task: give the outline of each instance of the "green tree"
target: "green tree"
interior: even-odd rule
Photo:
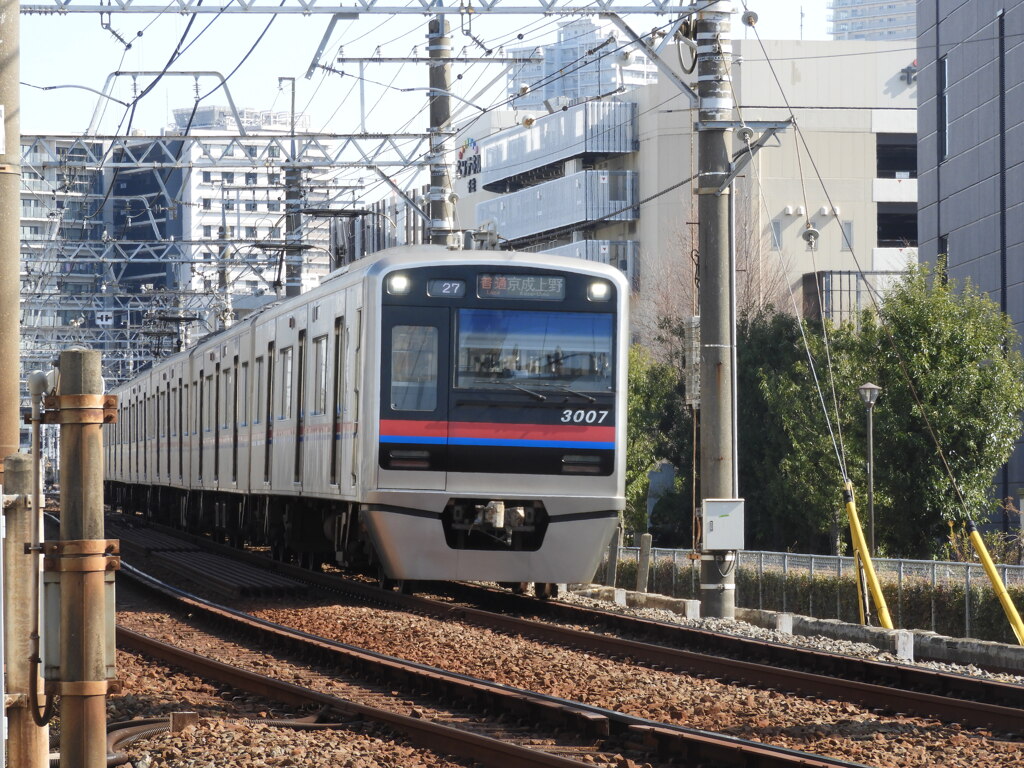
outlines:
[[[626,483],[626,509],[624,518],[627,529],[642,532],[646,530],[646,503],[648,484],[648,473],[659,460],[667,460],[679,467],[679,454],[691,441],[681,433],[688,433],[690,423],[682,397],[682,379],[677,369],[672,365],[654,361],[648,351],[639,345],[634,345],[629,352]]]
[[[963,522],[967,518],[982,519],[991,509],[993,476],[1008,459],[1021,429],[1020,415],[1024,407],[1024,362],[1019,351],[1020,340],[1009,317],[990,299],[969,282],[961,286],[931,279],[924,267],[909,271],[881,308],[881,322],[866,321],[861,332],[866,372],[878,376],[872,380],[884,388],[876,410],[876,488],[880,479],[890,506],[880,519],[876,499],[876,524],[895,555],[932,556],[942,545],[948,533],[947,521]]]
[[[1024,369],[1011,323],[992,301],[968,284],[961,287],[930,280],[926,268],[913,268],[887,296],[878,317],[866,312],[858,328],[851,324],[807,330],[808,344],[818,377],[817,387],[806,354],[798,355],[781,339],[775,350],[789,365],[762,365],[756,374],[766,416],[781,428],[781,435],[748,439],[767,444],[750,448],[760,455],[762,484],[773,487],[763,476],[774,466],[785,491],[766,494],[767,514],[775,526],[791,535],[793,548],[816,551],[816,542],[829,533],[842,506],[840,459],[854,485],[859,511],[866,510],[866,417],[856,389],[869,380],[884,388],[875,408],[875,536],[879,551],[892,556],[929,557],[937,553],[946,539],[946,520],[982,515],[988,506],[993,475],[1007,459],[1021,427],[1019,415],[1024,406]],[[947,463],[963,501],[962,505],[947,471]],[[788,508],[779,505],[788,496]]]
[[[768,550],[805,549],[817,542],[821,549],[826,543],[819,540],[828,528],[828,522],[807,513],[809,503],[815,504],[815,509],[828,509],[830,502],[823,497],[811,503],[816,486],[805,487],[798,481],[809,473],[799,465],[809,458],[794,452],[793,440],[797,439],[808,448],[811,440],[818,442],[821,419],[798,423],[788,416],[797,391],[802,390],[806,368],[798,376],[793,369],[806,359],[798,321],[793,316],[776,312],[772,306],[739,318],[737,328],[738,451],[740,495],[746,500],[746,548]],[[821,449],[815,453],[820,464]]]

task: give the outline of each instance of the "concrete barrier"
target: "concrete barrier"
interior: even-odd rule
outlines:
[[[617,588],[598,586],[589,586],[572,590],[578,595],[592,599],[610,602],[623,607],[656,609],[669,611],[691,619],[700,618],[700,602],[696,600],[690,600],[678,599],[652,593],[643,593]]]
[[[823,636],[834,639],[867,644],[894,655],[899,661],[929,660],[1001,670],[1024,675],[1024,647],[978,640],[947,637],[920,630],[892,630],[786,613],[736,607],[735,614],[737,620],[786,634]],[[694,620],[700,617],[700,602],[606,587],[591,585],[575,589],[576,594],[629,607],[667,610]]]
[[[921,630],[913,630],[913,635],[918,657],[959,664],[970,663],[983,668],[1003,670],[1015,674],[1024,674],[1024,646],[1004,644],[989,641],[955,638]]]

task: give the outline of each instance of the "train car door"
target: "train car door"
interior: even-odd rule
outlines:
[[[450,310],[446,308],[386,306],[382,320],[381,349],[380,425],[378,453],[379,487],[444,490],[446,482],[450,353]]]

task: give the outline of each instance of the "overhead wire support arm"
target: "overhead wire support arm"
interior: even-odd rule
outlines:
[[[399,64],[410,63],[418,63],[427,64],[431,63],[431,59],[422,56],[416,57],[393,57],[372,56],[368,57],[336,57],[335,64],[356,63]],[[541,63],[544,59],[540,57],[482,57],[454,56],[449,60],[454,64],[488,63],[499,64],[518,64]]]
[[[340,15],[343,19],[375,14],[418,16],[429,15],[460,15],[466,12],[466,6],[446,6],[435,0],[421,0],[417,3],[403,4],[392,2],[379,3],[375,0],[355,0],[345,3],[338,0],[226,0],[221,3],[201,5],[189,0],[174,0],[169,4],[160,0],[121,0],[114,6],[93,0],[52,0],[48,2],[21,5],[21,14],[49,15],[130,13],[156,15],[174,12],[181,15],[260,14],[283,15]],[[588,0],[491,0],[472,9],[473,15],[518,15],[577,16],[595,13],[594,3]],[[618,14],[690,15],[702,6],[661,0],[604,0],[600,5],[603,11]]]
[[[390,187],[419,217],[429,224],[432,221],[430,215],[389,177],[378,167],[374,166],[372,168],[386,185]]]
[[[737,155],[732,165],[732,169],[719,187],[718,194],[724,194],[732,182],[749,163],[755,154],[766,145],[768,141],[775,137],[778,131],[784,130],[793,124],[791,120],[778,122],[764,122],[756,121],[740,123],[734,123],[728,122],[720,125],[715,121],[708,123],[698,124],[698,129],[703,125],[710,127],[720,127],[735,128],[737,132],[737,138],[747,141],[752,138],[754,129],[763,131],[758,139]],[[744,131],[749,131],[748,135],[744,137]]]
[[[352,14],[334,13],[316,50],[305,75],[305,79],[310,79],[320,64],[321,59],[336,25],[339,20],[353,20],[358,18],[358,14]]]
[[[238,127],[239,132],[244,136],[245,130],[224,75],[216,71],[132,71],[125,70],[112,72],[107,78],[102,91],[99,95],[106,99],[116,100],[110,94],[114,81],[119,77],[152,77],[156,78],[169,77],[192,77],[197,79],[201,77],[212,77],[218,80],[227,100],[230,109]],[[96,107],[86,135],[92,136],[97,132],[103,105],[101,100]]]

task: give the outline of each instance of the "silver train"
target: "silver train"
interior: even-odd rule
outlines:
[[[275,557],[313,566],[329,560],[350,567],[375,567],[389,581],[480,580],[547,585],[591,579],[624,505],[628,285],[619,270],[597,263],[538,254],[447,250],[433,245],[392,249],[332,273],[316,290],[266,307],[182,353],[162,361],[119,389],[119,421],[105,430],[105,477],[108,502],[125,510],[238,545],[268,546]]]

